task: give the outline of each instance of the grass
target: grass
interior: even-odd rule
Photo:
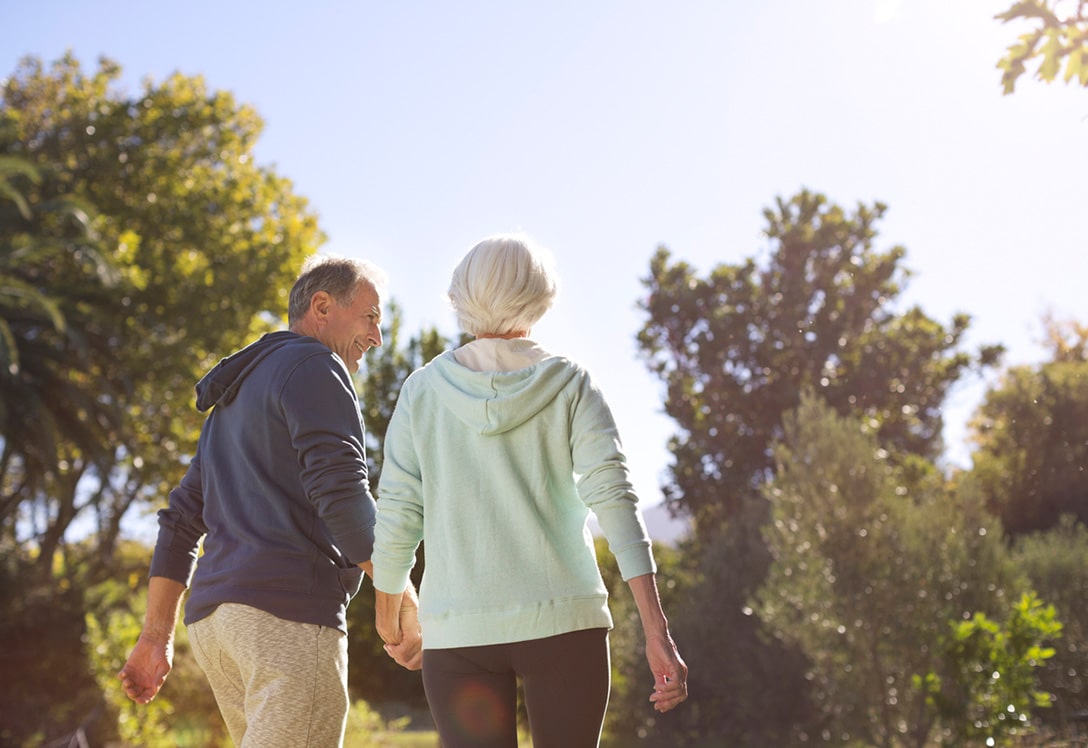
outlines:
[[[390,717],[382,714],[363,701],[357,701],[352,707],[348,716],[344,748],[440,748],[440,741],[426,710],[409,710],[408,716]],[[523,731],[519,731],[519,748],[532,748],[532,740]],[[403,715],[404,710],[398,712]]]
[[[407,716],[386,716],[363,701],[354,702],[348,715],[345,738],[344,748],[441,748],[437,733],[429,722],[429,715],[418,710],[414,713],[410,710]]]
[[[440,744],[436,731],[379,731],[369,735],[363,734],[348,734],[345,739],[344,748],[439,748]]]

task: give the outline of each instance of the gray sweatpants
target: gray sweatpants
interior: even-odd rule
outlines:
[[[341,748],[343,741],[348,706],[347,685],[347,637],[337,629],[289,621],[248,606],[232,603],[220,605],[211,615],[188,626],[188,633],[195,659],[205,673],[234,744],[240,748]]]

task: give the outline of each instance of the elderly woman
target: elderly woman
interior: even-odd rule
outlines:
[[[527,336],[557,296],[557,282],[546,252],[522,236],[493,236],[478,243],[454,269],[448,295],[462,329],[476,340],[438,357],[406,379],[386,435],[373,559],[378,631],[389,647],[401,640],[401,626],[415,626],[416,611],[400,608],[418,545],[425,540],[426,566],[419,593],[418,619],[423,635],[423,682],[443,748],[470,746],[516,747],[517,677],[521,677],[534,748],[580,748],[598,745],[610,688],[608,631],[613,625],[587,519],[593,511],[634,597],[641,618],[654,688],[649,698],[658,712],[668,711],[686,699],[687,668],[673,642],[659,601],[652,550],[629,478],[616,427],[607,403],[585,368],[541,348]]]

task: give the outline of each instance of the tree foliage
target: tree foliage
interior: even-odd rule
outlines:
[[[1001,348],[985,347],[974,356],[957,350],[970,321],[960,314],[946,327],[914,307],[898,314],[895,305],[908,274],[901,266],[904,248],[876,249],[877,223],[886,210],[882,204],[860,205],[851,213],[807,189],[765,211],[769,247],[764,264],[752,258],[736,265],[721,264],[701,279],[686,262],[673,262],[663,247],[652,257],[643,306],[648,318],[637,339],[650,369],[667,384],[666,410],[679,429],[668,445],[673,459],[664,495],[673,508],[687,510],[703,531],[736,514],[743,499],[754,496],[773,473],[772,443],[782,437],[782,415],[798,405],[801,391],[810,386],[839,411],[857,413],[891,453],[935,458],[940,453],[941,407],[950,386],[972,365],[987,366],[996,362]]]
[[[104,564],[120,533],[121,520],[133,505],[162,498],[184,468],[182,457],[193,451],[201,417],[192,407],[193,383],[214,361],[270,327],[286,307],[286,295],[302,261],[324,241],[312,212],[286,179],[257,164],[252,151],[263,125],[253,108],[238,104],[230,93],[210,91],[202,78],[175,74],[159,84],[147,80],[134,96],[119,89],[120,67],[104,58],[93,73],[85,73],[78,61],[68,54],[49,67],[30,57],[6,80],[0,105],[0,157],[21,159],[51,176],[25,189],[26,204],[45,206],[72,195],[98,208],[92,229],[120,272],[122,284],[92,316],[111,356],[86,363],[81,380],[98,388],[98,400],[123,414],[106,444],[109,454],[86,455],[69,442],[73,432],[59,429],[60,453],[48,492],[7,473],[4,485],[18,487],[16,524],[9,506],[6,528],[23,527],[27,532],[8,541],[35,544],[46,568],[72,522],[81,515],[95,530]],[[78,293],[75,277],[50,273],[50,266],[40,266],[39,282],[58,295]]]
[[[1053,605],[1063,628],[1061,639],[1050,643],[1056,654],[1046,660],[1039,676],[1040,689],[1052,694],[1052,707],[1039,717],[1060,730],[1074,723],[1075,719],[1088,711],[1088,684],[1084,676],[1088,671],[1088,529],[1066,514],[1055,528],[1019,537],[1013,545],[1013,556],[1018,566],[1025,572],[1039,596]]]
[[[105,604],[101,585],[126,577],[118,546],[122,520],[134,506],[163,501],[194,448],[202,416],[192,407],[194,381],[216,360],[276,324],[300,265],[323,241],[314,216],[288,182],[255,162],[252,150],[261,129],[260,117],[226,93],[209,91],[203,80],[176,74],[159,84],[147,80],[133,96],[119,89],[120,68],[106,59],[90,74],[69,54],[48,68],[30,57],[4,82],[0,102],[0,409],[0,553],[4,564],[0,605],[0,649],[6,656],[5,672],[34,673],[17,679],[4,725],[26,741],[72,731],[94,711],[111,708],[103,698],[110,672],[99,686],[89,677],[99,659],[123,657],[127,649],[108,637],[121,636],[137,614],[122,604]],[[139,574],[122,583],[141,588],[147,557]],[[80,521],[78,539],[67,531]],[[178,696],[196,706],[200,699]]]
[[[63,477],[57,467],[77,461],[99,464],[107,459],[124,412],[114,390],[90,375],[113,357],[108,333],[99,319],[109,309],[120,278],[94,228],[94,209],[76,196],[59,194],[43,200],[40,187],[56,178],[53,167],[39,168],[22,159],[0,156],[0,404],[0,537],[7,546],[14,540],[20,503],[34,514],[44,509],[41,499],[56,490]]]
[[[697,536],[689,550],[694,566],[692,586],[675,628],[694,667],[689,684],[702,702],[688,710],[693,716],[677,739],[743,746],[782,744],[795,725],[808,725],[814,720],[809,655],[797,641],[774,636],[749,604],[765,580],[773,559],[761,535],[772,509],[762,489],[775,474],[774,444],[784,439],[784,415],[799,406],[802,392],[812,390],[837,413],[851,413],[886,451],[888,463],[911,475],[927,475],[941,450],[941,407],[949,388],[969,369],[991,367],[999,358],[1001,347],[987,346],[972,355],[958,350],[970,320],[959,314],[946,327],[916,308],[900,309],[896,303],[909,274],[901,265],[904,248],[877,249],[877,225],[886,208],[880,203],[847,211],[806,189],[766,210],[768,248],[762,257],[714,267],[703,279],[685,262],[673,262],[663,247],[652,258],[642,307],[648,314],[638,340],[648,365],[666,383],[666,412],[676,421],[678,433],[669,441],[673,461],[664,494],[672,509],[693,515]],[[728,646],[716,633],[728,631]]]
[[[1024,593],[1011,609],[1003,625],[976,611],[968,620],[951,622],[951,632],[941,638],[938,650],[945,662],[945,676],[934,673],[914,676],[913,682],[944,727],[944,744],[952,746],[1005,745],[1012,736],[1023,734],[1033,712],[1050,705],[1051,695],[1038,687],[1037,671],[1055,652],[1046,643],[1060,637],[1062,625],[1056,618],[1054,606],[1042,603],[1033,593]]]
[[[1074,323],[1063,324],[1050,319],[1046,325],[1052,351],[1052,359],[1037,366],[1021,366],[1007,370],[996,387],[988,391],[971,424],[977,448],[973,455],[973,474],[982,487],[992,511],[1001,517],[1007,532],[1014,536],[1056,526],[1061,516],[1068,513],[1083,523],[1088,521],[1088,383],[1087,331]]]
[[[1066,84],[1074,80],[1082,86],[1088,87],[1088,0],[1017,0],[1010,8],[994,17],[1005,23],[1018,20],[1035,23],[1033,30],[1020,35],[1017,41],[1008,47],[1005,56],[1000,59],[997,66],[1002,72],[1001,80],[1004,94],[1013,94],[1017,80],[1026,72],[1027,63],[1037,62],[1036,78],[1046,83],[1053,82],[1060,74]]]
[[[925,692],[912,686],[913,679],[935,673],[934,678],[985,663],[962,654],[953,664],[936,645],[952,625],[979,614],[1003,619],[1011,598],[1023,584],[1012,566],[997,523],[967,496],[950,497],[937,471],[893,464],[888,453],[856,417],[842,417],[814,395],[804,395],[797,411],[786,418],[782,443],[777,449],[777,476],[765,489],[774,509],[765,533],[773,562],[766,582],[755,595],[755,610],[775,636],[798,647],[812,664],[808,677],[819,718],[801,729],[810,737],[845,745],[924,747],[943,722],[928,705]],[[978,695],[970,690],[962,698]]]
[[[6,551],[0,564],[0,667],[7,676],[0,681],[0,746],[42,745],[73,730],[94,712],[99,703],[83,649],[83,590],[66,582],[66,577],[54,587],[47,587],[27,578],[10,553]]]

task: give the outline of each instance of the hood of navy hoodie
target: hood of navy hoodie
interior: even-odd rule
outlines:
[[[479,434],[494,435],[509,431],[521,425],[549,406],[572,379],[582,376],[582,370],[564,357],[553,356],[525,368],[507,372],[476,371],[458,363],[451,350],[433,360],[427,367],[432,372],[428,382],[443,404],[464,423]]]
[[[268,356],[283,347],[302,338],[298,333],[287,331],[280,331],[267,334],[244,348],[220,360],[196,385],[196,407],[201,412],[205,412],[214,405],[224,406],[229,404],[235,397],[241,385],[251,372]]]

